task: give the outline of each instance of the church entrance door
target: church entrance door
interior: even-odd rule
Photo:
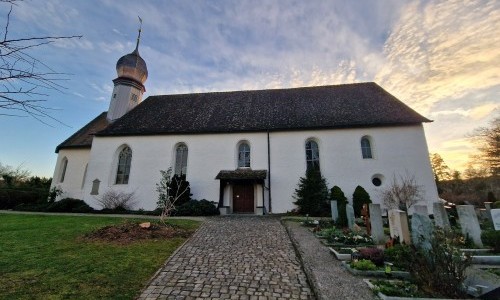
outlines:
[[[245,185],[237,184],[233,186],[233,213],[254,213],[254,189],[253,185],[247,184]]]

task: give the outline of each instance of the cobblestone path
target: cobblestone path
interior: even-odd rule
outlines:
[[[223,216],[225,217],[208,218],[191,239],[176,253],[172,256],[156,275],[150,284],[139,297],[139,299],[293,299],[314,299],[290,240],[285,230],[277,218],[270,217],[236,216]]]

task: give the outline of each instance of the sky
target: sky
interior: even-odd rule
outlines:
[[[108,109],[116,73],[115,64],[120,57],[134,50],[139,26],[138,15],[143,19],[140,53],[147,64],[149,73],[144,100],[148,95],[299,87],[373,81],[424,116],[435,121],[424,125],[430,153],[440,154],[451,169],[463,170],[475,148],[466,135],[500,114],[500,1],[442,1],[386,0],[272,1],[268,0],[216,1],[160,1],[104,0],[100,1],[26,0],[16,4],[12,10],[7,37],[11,39],[38,36],[60,36],[83,35],[80,39],[63,40],[31,49],[29,53],[54,70],[66,74],[62,90],[43,90],[47,95],[44,105],[51,108],[51,115],[61,123],[45,118],[46,125],[30,117],[13,117],[0,115],[0,163],[30,169],[33,175],[52,177],[56,160],[55,147],[99,114]],[[0,28],[3,37],[10,4],[0,3]]]

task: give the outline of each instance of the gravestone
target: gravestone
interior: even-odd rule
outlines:
[[[388,214],[389,222],[390,234],[392,238],[397,237],[399,238],[400,243],[404,242],[407,244],[411,244],[410,232],[409,231],[407,216],[406,212],[396,209],[391,209]]]
[[[331,213],[332,219],[335,223],[338,219],[338,211],[337,202],[336,200],[332,200],[331,202],[330,200],[331,208]]]
[[[499,229],[500,231],[500,209],[491,209],[491,214],[494,226],[494,229],[498,231]]]
[[[462,230],[462,234],[471,238],[476,246],[483,247],[481,239],[481,231],[478,219],[473,205],[457,205],[457,209],[459,220]]]
[[[415,205],[414,208],[414,213],[419,213],[419,214],[428,216],[428,210],[426,205]]]
[[[428,250],[431,248],[431,243],[430,243],[433,233],[434,228],[432,222],[428,216],[423,214],[417,213],[413,213],[411,220],[411,230],[412,228],[411,236],[413,244],[418,247]]]
[[[385,242],[385,237],[383,227],[383,222],[381,212],[380,204],[374,204],[370,203],[369,206],[369,210],[371,226],[371,236],[375,243],[378,244],[384,244]]]
[[[349,230],[350,228],[352,231],[355,223],[355,218],[353,206],[349,204],[347,204],[346,207],[346,211],[348,223]]]
[[[451,229],[450,223],[444,204],[439,202],[435,202],[434,204],[433,202],[434,219],[436,227],[438,227],[442,229],[447,230]]]
[[[488,219],[491,221],[492,221],[491,208],[491,206],[492,202],[484,202],[485,207]]]

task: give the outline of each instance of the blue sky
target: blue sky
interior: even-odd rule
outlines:
[[[149,74],[145,97],[160,94],[295,87],[373,81],[434,122],[425,126],[430,151],[440,153],[451,168],[463,169],[474,148],[464,136],[500,114],[500,1],[409,1],[395,0],[373,1],[268,1],[264,0],[232,1],[73,1],[49,0],[20,2],[13,8],[8,37],[83,35],[81,39],[66,40],[33,49],[30,53],[57,71],[71,74],[63,84],[66,88],[62,93],[49,90],[46,105],[56,110],[51,115],[68,126],[49,121],[52,126],[45,125],[29,117],[0,117],[0,163],[15,166],[22,165],[36,175],[51,177],[56,158],[55,147],[101,112],[108,110],[117,59],[134,50],[139,14],[144,21],[140,52],[148,66]],[[0,3],[0,28],[4,27],[9,6]]]

